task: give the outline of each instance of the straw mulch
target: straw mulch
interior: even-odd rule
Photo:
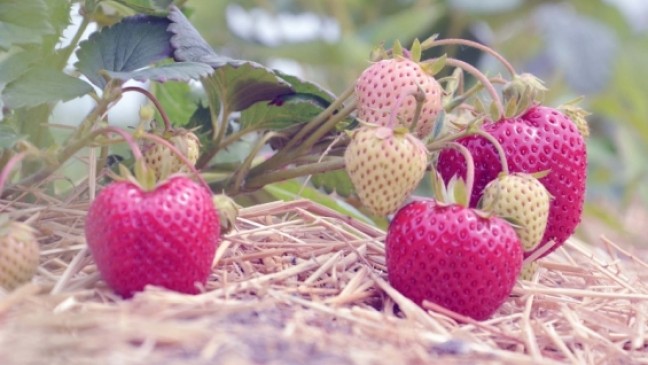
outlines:
[[[34,282],[11,293],[0,293],[0,364],[417,364],[526,364],[530,363],[619,364],[648,363],[647,341],[648,313],[648,264],[603,238],[596,248],[571,239],[564,248],[544,259],[533,281],[520,282],[507,302],[492,319],[478,323],[431,305],[424,309],[412,304],[389,286],[386,274],[382,231],[306,201],[278,202],[243,209],[235,230],[224,238],[215,257],[213,273],[202,295],[187,296],[152,287],[130,300],[122,300],[105,287],[84,244],[83,225],[87,204],[57,201],[50,197],[38,206],[15,202],[0,202],[16,219],[27,219],[39,230],[42,247],[42,263]]]

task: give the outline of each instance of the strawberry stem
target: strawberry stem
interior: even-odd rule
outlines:
[[[423,42],[424,49],[428,49],[437,46],[453,45],[455,46],[457,45],[473,47],[491,55],[504,65],[504,66],[512,77],[517,74],[514,68],[509,61],[500,54],[491,48],[483,44],[473,41],[465,39],[449,38],[447,39],[438,39],[428,42]]]
[[[250,176],[256,176],[292,162],[295,158],[299,156],[306,150],[310,148],[337,125],[342,120],[352,113],[356,106],[355,102],[350,103],[339,110],[338,109],[343,106],[343,101],[350,97],[354,91],[354,87],[350,87],[344,92],[326,109],[305,126],[293,137],[288,142],[280,151],[267,160],[250,170]],[[294,149],[292,148],[298,143],[300,143],[298,147]],[[311,133],[307,138],[308,133]]]
[[[290,169],[275,171],[251,178],[245,186],[250,190],[255,190],[269,184],[287,180],[298,177],[337,170],[344,168],[345,164],[344,159],[340,157],[336,157],[326,161],[304,165],[301,165]]]
[[[480,129],[474,130],[474,134],[478,135],[488,140],[495,148],[498,154],[499,159],[502,166],[502,172],[507,175],[509,174],[509,168],[505,152],[499,141],[489,133]]]
[[[7,179],[9,175],[15,166],[28,155],[24,152],[20,152],[11,157],[4,167],[0,173],[0,196],[1,196]]]
[[[446,145],[448,147],[454,149],[460,153],[463,157],[466,163],[467,170],[466,171],[466,190],[467,196],[465,200],[466,204],[469,204],[473,189],[474,185],[475,173],[475,169],[474,160],[470,152],[466,147],[461,144],[457,142],[447,142]]]
[[[421,89],[420,85],[417,85],[417,90],[405,92],[400,94],[390,113],[390,118],[387,127],[393,129],[396,123],[398,111],[399,111],[405,99],[410,96],[413,96],[416,102],[415,114],[413,118],[412,123],[409,128],[410,132],[414,131],[420,117],[422,106],[425,101],[425,94]]]
[[[463,61],[452,58],[447,58],[446,63],[451,66],[458,67],[469,73],[479,80],[484,86],[487,90],[492,99],[495,104],[497,111],[499,115],[497,119],[499,119],[505,115],[504,108],[500,97],[493,85],[488,78],[483,73],[473,66]]]
[[[243,185],[243,181],[249,171],[256,156],[270,139],[280,134],[276,132],[269,132],[262,136],[257,142],[250,153],[236,171],[232,177],[234,189],[239,189]]]
[[[122,88],[122,92],[126,92],[133,91],[138,92],[146,96],[154,105],[162,117],[165,128],[165,131],[169,131],[173,129],[172,125],[166,112],[163,107],[159,101],[152,93],[145,89],[141,87],[137,86],[131,86]]]
[[[212,190],[200,173],[195,167],[174,145],[163,138],[154,134],[149,133],[145,132],[140,132],[140,137],[144,139],[148,139],[156,143],[162,144],[174,153],[189,169],[196,177],[199,181],[202,184],[210,191]]]
[[[131,135],[127,132],[117,127],[109,126],[98,130],[91,134],[92,137],[96,136],[100,134],[113,133],[118,134],[125,140],[132,152],[135,160],[141,160],[143,157],[142,153],[139,147]]]

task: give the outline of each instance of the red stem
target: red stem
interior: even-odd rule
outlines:
[[[450,38],[449,39],[435,40],[428,44],[428,47],[448,45],[458,45],[469,46],[480,50],[491,55],[503,64],[512,77],[516,75],[516,72],[513,66],[500,54],[491,48],[485,45],[471,40]]]
[[[498,154],[502,168],[503,173],[507,175],[509,174],[509,169],[507,160],[505,152],[503,148],[496,138],[489,133],[485,131],[481,130],[475,130],[475,134],[480,136],[488,140],[495,148]]]
[[[468,204],[472,195],[472,191],[474,186],[475,170],[474,161],[472,156],[470,152],[466,147],[461,144],[457,142],[447,142],[447,146],[456,150],[462,155],[465,160],[467,166],[466,177],[466,183],[467,197],[466,197]]]
[[[483,73],[473,66],[463,61],[451,58],[447,58],[446,63],[451,66],[458,67],[469,73],[479,80],[484,86],[490,95],[498,110],[499,115],[499,119],[505,115],[504,108],[500,97],[493,85],[490,81]]]
[[[136,86],[130,86],[122,89],[122,92],[126,92],[133,91],[138,92],[144,95],[153,103],[160,114],[163,120],[165,127],[165,131],[169,131],[169,130],[173,129],[172,125],[164,109],[157,98],[151,93],[147,90],[143,88]]]
[[[21,152],[11,157],[0,173],[0,197],[7,179],[10,173],[17,164],[26,157],[27,153]]]
[[[190,161],[172,144],[166,140],[156,135],[145,132],[144,131],[141,135],[142,138],[148,139],[155,142],[163,145],[171,150],[190,170],[207,189],[207,190],[211,191],[211,189],[200,173]]]
[[[109,126],[99,130],[95,132],[96,134],[113,133],[118,134],[123,137],[126,142],[133,153],[134,160],[141,160],[143,157],[142,153],[139,147],[131,135],[127,132],[121,129],[116,127]]]

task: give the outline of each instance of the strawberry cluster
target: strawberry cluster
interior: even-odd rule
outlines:
[[[515,76],[504,91],[506,106],[501,105],[492,85],[488,85],[497,113],[487,112],[480,99],[477,106],[468,104],[464,95],[453,99],[453,90],[441,91],[439,84],[422,62],[399,54],[395,54],[369,66],[356,82],[357,114],[363,126],[350,134],[351,140],[345,154],[347,171],[364,206],[374,214],[382,216],[394,213],[386,238],[386,255],[389,279],[392,286],[421,306],[427,301],[481,321],[492,315],[509,296],[518,277],[529,278],[538,266],[535,260],[548,254],[564,243],[574,232],[581,218],[585,195],[587,156],[584,137],[580,132],[586,124],[583,118],[572,119],[557,109],[542,106],[537,100],[543,88],[537,79],[529,75]],[[435,198],[405,203],[422,179],[426,169],[431,170],[436,189]],[[472,119],[467,123],[442,126],[438,116],[445,112],[447,121],[456,120],[455,107],[465,114],[467,109]],[[446,110],[442,110],[441,93],[447,95]]]

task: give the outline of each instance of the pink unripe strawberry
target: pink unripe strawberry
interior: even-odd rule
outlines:
[[[419,119],[413,134],[420,138],[426,138],[433,129],[438,116],[442,108],[441,99],[442,90],[438,82],[424,71],[418,63],[402,57],[397,57],[376,62],[363,71],[356,83],[355,92],[357,99],[357,118],[368,123],[386,126],[392,126],[392,111],[397,107],[395,125],[402,125],[409,128],[412,124],[415,116],[417,103],[414,94],[421,92],[424,98]],[[399,97],[404,99],[399,101]]]
[[[145,191],[134,182],[127,180],[114,182],[102,190],[90,206],[85,225],[86,238],[90,251],[105,282],[118,294],[128,298],[149,284],[184,293],[197,293],[200,285],[205,283],[211,271],[211,266],[219,240],[220,230],[219,216],[213,204],[211,192],[185,176],[174,176],[160,184],[150,191]]]
[[[389,281],[394,288],[418,304],[426,300],[461,314],[480,320],[489,318],[509,296],[520,272],[523,254],[519,240],[513,228],[504,220],[494,216],[489,217],[474,210],[456,204],[444,205],[430,200],[412,202],[400,209],[389,226],[386,241],[386,255]]]
[[[392,213],[399,208],[410,194],[417,186],[423,177],[428,163],[428,153],[423,143],[402,127],[394,129],[370,125],[361,127],[351,132],[351,140],[344,154],[346,169],[362,203],[376,215],[383,216]]]

